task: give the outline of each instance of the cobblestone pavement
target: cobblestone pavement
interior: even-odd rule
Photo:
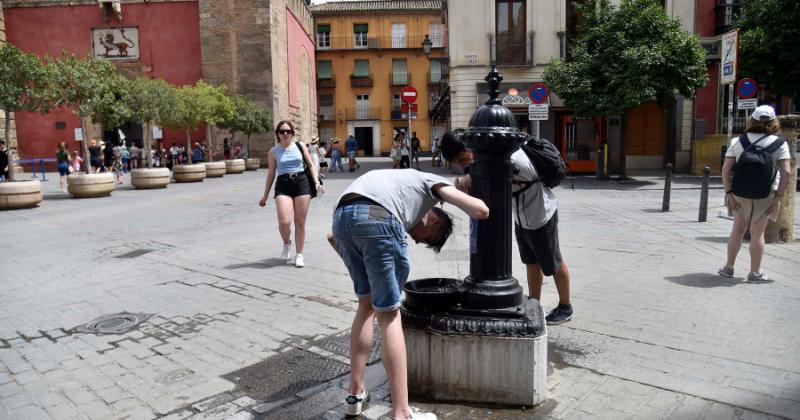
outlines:
[[[274,203],[258,208],[266,171],[262,170],[191,184],[172,184],[164,190],[138,191],[122,185],[110,198],[77,200],[59,192],[57,178],[44,183],[45,201],[36,209],[0,213],[2,261],[0,303],[0,419],[208,418],[340,419],[348,364],[346,341],[355,306],[351,283],[344,267],[324,240],[335,199],[354,174],[331,174],[326,181],[327,193],[312,203],[303,270],[281,264]],[[764,264],[775,282],[755,284],[744,283],[749,260],[745,245],[732,280],[717,277],[732,220],[722,216],[722,190],[712,189],[708,223],[697,223],[699,178],[679,177],[673,181],[672,212],[660,213],[662,180],[644,175],[633,181],[566,180],[558,190],[562,250],[571,272],[575,319],[550,329],[548,400],[537,408],[513,409],[413,402],[447,419],[608,418],[800,418],[800,325],[794,317],[800,307],[800,251],[798,244],[768,245]],[[421,246],[411,246],[412,278],[439,276],[462,278],[468,274],[468,225],[465,217],[454,212],[458,219],[453,238],[438,256]],[[374,399],[363,418],[388,418],[389,398],[377,348],[367,375]],[[140,321],[131,331],[118,334],[82,333],[84,327],[122,327]],[[552,281],[545,284],[542,301],[546,311],[558,302]],[[524,268],[514,251],[513,270],[516,277],[524,280]],[[364,159],[363,169],[389,166],[385,160]],[[115,321],[91,322],[110,314],[122,314]]]

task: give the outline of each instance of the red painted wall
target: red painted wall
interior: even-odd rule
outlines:
[[[717,132],[717,98],[719,86],[719,62],[715,61],[708,66],[709,81],[707,85],[697,90],[697,94],[695,103],[696,115],[696,119],[706,120],[708,124],[708,134],[713,134]],[[715,7],[717,0],[696,0],[696,31],[699,36],[704,37],[709,37],[714,36],[716,21]]]
[[[290,9],[287,7],[287,43],[288,65],[289,104],[293,106],[298,105],[299,89],[300,84],[304,82],[298,79],[301,73],[300,65],[302,61],[301,58],[304,54],[311,66],[311,80],[316,80],[316,73],[315,46],[313,41],[309,34],[305,32],[302,26]],[[312,83],[311,102],[312,109],[316,109],[316,84]]]
[[[4,8],[7,40],[21,49],[42,56],[46,55],[57,56],[64,50],[80,55],[91,53],[91,28],[138,27],[139,33],[140,61],[136,63],[147,77],[163,79],[177,86],[193,84],[201,78],[199,26],[199,10],[197,1],[171,3],[150,3],[122,4],[123,19],[121,23],[114,17],[108,22],[104,22],[99,8],[95,5],[17,8]],[[53,157],[58,143],[66,140],[70,150],[80,150],[80,144],[74,141],[74,128],[79,127],[78,118],[68,109],[60,109],[45,115],[22,113],[16,114],[17,132],[21,158]],[[166,130],[164,134],[166,144],[184,141],[184,134]],[[66,122],[66,129],[55,129],[55,122]],[[204,136],[202,129],[192,135],[194,141]]]

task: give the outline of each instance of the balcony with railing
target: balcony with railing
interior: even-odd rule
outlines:
[[[357,120],[380,120],[380,107],[358,106],[354,108],[346,108],[346,117],[348,121]]]
[[[351,75],[350,78],[351,83],[351,87],[373,87],[373,81],[372,74],[368,75]]]
[[[369,35],[365,37],[361,35],[341,36],[337,37],[327,36],[322,36],[322,34],[317,34],[317,41],[316,46],[317,50],[370,49],[422,49],[422,43],[425,36],[397,36],[373,36]],[[443,43],[433,44],[433,50],[444,48]]]
[[[403,86],[411,84],[411,74],[407,72],[392,72],[389,76],[391,86]]]
[[[715,8],[716,16],[715,34],[718,35],[729,31],[733,29],[736,22],[739,18],[742,5],[742,0],[718,0]]]
[[[498,41],[496,35],[490,34],[491,61],[500,66],[529,66],[533,65],[533,46],[534,37],[533,33],[529,33],[524,42],[511,42],[503,40]]]
[[[319,111],[318,115],[319,121],[334,121],[335,117],[334,106],[332,105],[319,105]]]
[[[328,78],[318,78],[317,81],[317,87],[320,88],[335,88],[336,84],[335,83],[335,79],[332,77]]]

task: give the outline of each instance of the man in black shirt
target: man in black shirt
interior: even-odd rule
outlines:
[[[419,154],[421,151],[421,144],[419,139],[417,136],[416,132],[412,132],[413,135],[411,141],[411,146],[412,158],[416,163],[416,169],[419,170]]]

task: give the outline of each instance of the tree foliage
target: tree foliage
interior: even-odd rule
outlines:
[[[749,77],[765,85],[765,89],[771,93],[792,96],[796,98],[800,97],[800,65],[797,60],[800,55],[800,2],[792,0],[743,1],[740,20],[736,23],[740,29],[740,76]]]
[[[129,82],[123,100],[127,106],[131,110],[130,117],[131,121],[141,124],[163,124],[176,104],[176,89],[161,79],[150,79],[146,77],[138,77]]]
[[[51,102],[47,96],[46,87],[49,75],[48,70],[36,55],[23,52],[10,43],[5,43],[0,46],[0,108],[6,112],[25,111],[40,111],[45,112],[49,110]]]
[[[604,0],[586,2],[579,8],[584,18],[579,30],[579,36],[572,48],[574,58],[570,61],[554,58],[545,70],[545,81],[581,118],[599,115],[620,115],[651,100],[656,100],[663,107],[674,101],[676,92],[688,98],[695,97],[695,89],[707,84],[705,54],[696,36],[682,30],[678,21],[668,17],[661,6],[654,0],[625,0],[617,7]]]

